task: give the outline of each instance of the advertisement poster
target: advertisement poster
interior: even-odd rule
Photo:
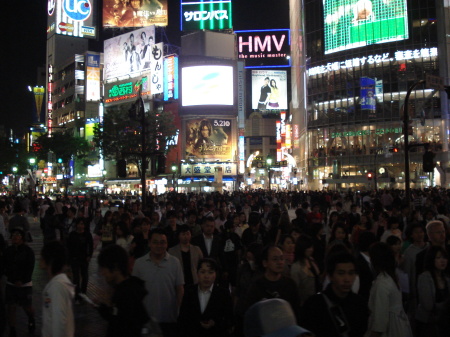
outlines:
[[[163,26],[167,26],[168,22],[168,13],[167,0],[103,0],[103,27],[106,28],[129,27],[146,27],[152,25]]]
[[[186,120],[186,157],[193,157],[209,159],[232,159],[232,119],[205,118],[203,119]]]
[[[118,36],[104,41],[104,79],[109,80],[113,78],[123,76],[135,72],[150,70],[151,55],[153,51],[155,36],[155,26],[152,26],[136,30],[130,33],[123,34]]]
[[[100,55],[88,53],[86,59],[87,57],[86,68],[86,101],[96,101],[100,100]]]
[[[376,107],[376,83],[375,79],[370,78],[366,77],[361,77],[360,80],[360,98],[361,110],[372,110],[374,114],[375,113]]]
[[[288,108],[287,95],[287,71],[269,70],[252,70],[252,109],[261,111],[274,110],[285,110]]]
[[[407,0],[324,0],[324,6],[325,55],[327,54],[373,44],[377,44],[401,40],[408,38]]]

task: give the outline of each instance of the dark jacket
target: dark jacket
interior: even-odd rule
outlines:
[[[362,337],[365,333],[367,328],[369,313],[367,305],[361,297],[351,292],[343,299],[336,296],[331,288],[329,284],[327,288],[323,293],[316,294],[311,297],[305,302],[301,316],[301,320],[300,325],[314,333],[316,337],[323,337],[340,336],[341,331],[339,331],[337,322],[334,317],[343,313],[348,330],[348,337]],[[329,310],[323,294],[327,296],[333,309]],[[336,310],[340,307],[343,310]]]
[[[86,259],[92,257],[93,251],[93,242],[92,235],[88,232],[84,231],[83,233],[79,233],[76,231],[72,231],[69,235],[67,243],[69,254],[69,262],[83,262],[88,260]]]
[[[232,324],[233,312],[231,295],[227,289],[214,285],[209,301],[203,313],[201,313],[198,291],[198,285],[193,285],[186,288],[181,307],[178,321],[180,336],[185,337],[225,337],[230,335],[228,331]],[[216,323],[211,329],[204,329],[200,324],[201,321],[207,321],[212,320]]]
[[[35,264],[35,255],[33,251],[27,244],[22,244],[18,246],[11,245],[7,248],[5,254],[5,274],[7,278],[7,282],[11,283],[20,282],[24,284],[29,282],[32,280],[32,276]]]
[[[143,326],[149,319],[145,308],[143,304],[143,300],[147,293],[144,283],[141,279],[132,276],[127,279],[115,287],[114,293],[112,297],[112,306],[101,305],[98,310],[102,317],[109,322],[106,337],[137,337],[141,336],[141,331]]]
[[[201,250],[204,258],[210,258],[214,259],[218,262],[220,263],[221,259],[221,241],[219,236],[217,235],[213,235],[213,240],[212,242],[210,254],[208,254],[205,242],[204,236],[205,235],[201,234],[191,239],[191,244],[198,246]]]

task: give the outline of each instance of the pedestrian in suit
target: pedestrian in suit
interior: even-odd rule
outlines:
[[[201,259],[197,267],[198,284],[187,287],[183,299],[178,320],[180,337],[226,337],[230,335],[229,331],[232,325],[233,312],[232,307],[232,300],[228,289],[218,287],[215,283],[218,271],[218,264],[213,259]]]
[[[203,219],[202,228],[202,234],[197,236],[192,239],[192,244],[198,246],[201,250],[203,254],[203,257],[215,259],[218,262],[220,262],[221,245],[221,241],[219,236],[214,234],[215,227],[215,223],[214,218],[211,216]]]

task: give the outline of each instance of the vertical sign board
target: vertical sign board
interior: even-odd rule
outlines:
[[[164,84],[164,100],[167,101],[171,99],[178,99],[178,56],[174,55],[164,57],[164,74],[163,78]]]
[[[86,75],[87,73],[86,80],[86,91],[85,96],[87,101],[100,101],[100,55],[96,54],[88,53],[86,56]]]
[[[181,24],[180,26],[182,31],[207,30],[211,30],[232,29],[232,6],[231,1],[189,1],[181,0]]]
[[[154,94],[163,93],[163,77],[164,73],[163,64],[163,42],[153,45],[150,62],[151,74],[151,92],[154,96]]]
[[[47,38],[51,37],[54,34],[95,39],[96,37],[96,25],[95,0],[48,0],[47,12],[48,12]]]
[[[238,107],[238,128],[245,128],[245,75],[244,62],[242,61],[238,61],[237,64],[237,73],[238,99],[237,103]]]
[[[282,143],[281,136],[281,121],[276,121],[276,135],[277,153],[277,161],[281,161],[282,160],[281,149],[281,141]]]
[[[369,110],[369,116],[372,117],[375,115],[376,109],[376,96],[375,94],[376,80],[371,78],[365,77],[360,77],[360,98],[361,110]]]
[[[35,99],[36,109],[36,118],[33,118],[34,121],[38,123],[42,121],[40,121],[42,105],[44,97],[45,91],[44,87],[38,87],[36,86],[32,88]]]
[[[53,110],[52,99],[53,79],[53,66],[49,63],[48,70],[48,86],[47,91],[48,95],[47,102],[47,120],[48,134],[51,135],[52,131],[52,114]]]

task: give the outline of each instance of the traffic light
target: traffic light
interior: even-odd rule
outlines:
[[[424,153],[423,158],[423,172],[433,172],[435,167],[434,159],[435,155],[432,151],[428,151],[428,150]]]
[[[117,161],[117,173],[118,177],[123,178],[124,178],[127,176],[127,172],[126,167],[127,164],[125,159],[121,159]]]
[[[394,153],[399,153],[399,148],[394,146],[395,147],[391,147],[389,150],[389,152]]]
[[[368,180],[372,180],[373,176],[373,173],[372,172],[368,172],[367,174],[367,178]]]
[[[62,158],[58,158],[57,162],[60,164],[63,163],[63,159]]]

